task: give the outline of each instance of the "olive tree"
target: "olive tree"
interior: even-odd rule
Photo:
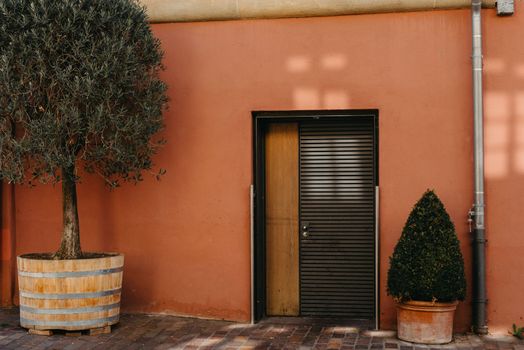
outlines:
[[[164,141],[156,135],[163,127],[162,113],[167,105],[166,86],[159,77],[162,66],[162,53],[159,40],[154,37],[149,26],[145,9],[138,2],[130,0],[1,0],[0,5],[0,177],[5,181],[30,185],[37,183],[61,183],[63,199],[63,232],[60,248],[53,256],[58,259],[72,259],[82,257],[80,242],[76,186],[81,174],[92,173],[102,177],[110,188],[115,188],[123,181],[140,181],[144,172],[162,175],[163,170],[154,170],[152,157]]]

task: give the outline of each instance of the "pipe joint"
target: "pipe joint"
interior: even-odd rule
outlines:
[[[488,327],[486,326],[480,326],[478,327],[474,326],[473,329],[474,333],[475,333],[479,335],[487,335],[488,333]]]
[[[474,204],[473,204],[471,208],[468,212],[468,218],[474,220],[476,220],[476,218],[482,217],[484,216],[485,208],[485,204],[481,202],[479,202]]]
[[[488,299],[474,299],[470,302],[475,303],[487,304],[488,303]]]

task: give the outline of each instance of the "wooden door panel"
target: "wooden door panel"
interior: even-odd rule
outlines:
[[[265,141],[266,167],[265,175],[266,179],[266,311],[268,315],[279,316],[297,316],[300,310],[299,297],[299,254],[298,221],[298,203],[299,199],[298,170],[299,163],[298,156],[298,123],[275,123],[268,126]]]

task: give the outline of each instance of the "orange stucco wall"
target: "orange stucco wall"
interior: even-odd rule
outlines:
[[[506,332],[512,323],[524,324],[524,307],[520,301],[524,290],[524,270],[515,267],[524,265],[524,242],[522,238],[524,198],[524,46],[518,38],[524,34],[524,4],[517,2],[519,12],[516,16],[502,20],[491,16],[487,18],[485,47],[486,51],[485,66],[486,71],[485,86],[485,130],[486,174],[487,226],[488,242],[487,249],[488,317],[491,331]]]
[[[82,242],[84,250],[118,250],[126,255],[123,308],[128,311],[173,313],[247,321],[250,317],[249,186],[252,181],[252,110],[267,110],[379,108],[380,141],[381,283],[380,303],[383,328],[394,328],[394,304],[384,291],[388,260],[412,205],[427,188],[435,188],[455,222],[467,264],[468,282],[471,272],[470,245],[466,216],[472,202],[472,125],[470,55],[470,11],[446,11],[319,18],[154,25],[154,31],[162,41],[165,52],[165,79],[170,86],[171,106],[165,116],[167,145],[155,160],[169,171],[160,182],[149,179],[138,186],[129,185],[110,193],[96,177],[85,177],[79,189]],[[514,18],[496,18],[493,10],[485,10],[486,110],[487,193],[489,311],[490,327],[504,331],[524,316],[520,295],[524,287],[524,242],[519,238],[524,216],[519,213],[524,204],[524,46],[516,43],[524,34],[524,7],[519,3]],[[60,189],[44,185],[34,189],[16,187],[16,253],[55,250],[59,243],[60,221]],[[470,322],[470,298],[459,306],[456,322],[458,330],[466,330]]]

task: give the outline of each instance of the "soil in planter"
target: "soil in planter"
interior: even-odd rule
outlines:
[[[93,259],[111,257],[119,255],[118,253],[91,252],[82,252],[81,256],[74,260],[87,259]],[[55,253],[31,253],[22,255],[20,256],[23,258],[38,260],[62,260],[55,257]]]

